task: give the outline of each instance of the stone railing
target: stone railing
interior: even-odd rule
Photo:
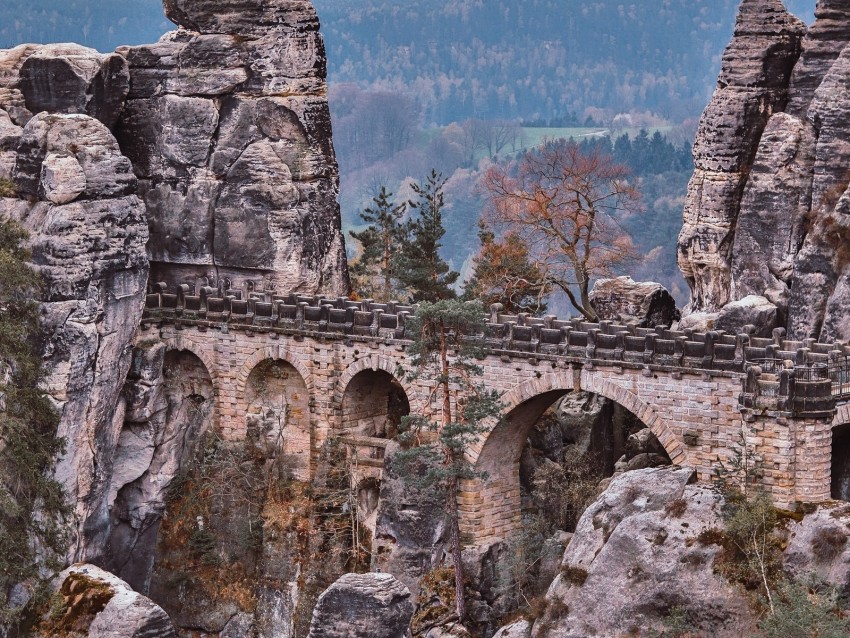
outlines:
[[[778,409],[821,396],[829,374],[824,379],[817,376],[830,362],[850,356],[850,348],[841,344],[818,344],[813,339],[800,342],[785,339],[785,329],[775,329],[772,338],[757,338],[744,333],[735,335],[717,331],[705,333],[642,328],[605,321],[590,324],[582,319],[561,320],[554,316],[540,318],[525,314],[513,315],[503,313],[501,304],[494,304],[486,318],[484,333],[477,337],[494,355],[519,356],[531,359],[568,359],[592,365],[596,362],[623,366],[654,367],[738,373],[744,376],[741,405]],[[296,294],[280,295],[250,291],[244,299],[242,290],[220,290],[204,286],[194,295],[187,284],[172,292],[161,282],[147,296],[143,323],[170,322],[180,327],[191,325],[203,330],[225,327],[229,329],[335,338],[410,341],[407,328],[416,306],[394,303],[382,303]],[[834,396],[830,388],[825,396]]]

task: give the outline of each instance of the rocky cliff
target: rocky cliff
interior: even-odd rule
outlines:
[[[154,279],[172,284],[214,285],[225,279],[227,287],[344,294],[348,285],[338,203],[338,170],[331,140],[331,127],[325,85],[326,59],[318,19],[310,2],[193,1],[165,0],[166,15],[181,27],[152,45],[119,49],[129,64],[131,81],[128,97],[116,127],[116,135],[139,177],[140,195],[146,203],[151,234],[149,249]]]
[[[826,341],[850,339],[850,323],[846,321],[850,292],[847,254],[847,191],[850,180],[846,167],[850,134],[845,118],[850,80],[850,3],[845,0],[818,0],[815,23],[808,30],[776,0],[743,0],[733,40],[726,51],[715,97],[703,115],[695,146],[696,170],[690,184],[679,248],[679,265],[692,287],[692,297],[686,313],[694,325],[710,326],[727,303],[760,296],[776,307],[776,324],[787,328],[794,339],[814,338]]]
[[[325,55],[317,16],[309,0],[231,0],[227,2],[166,0],[165,12],[180,27],[157,43],[105,54],[77,45],[23,45],[0,53],[0,216],[16,219],[29,231],[34,263],[47,284],[41,302],[47,389],[61,416],[59,431],[67,446],[55,469],[76,514],[68,562],[91,562],[118,574],[139,591],[153,591],[182,626],[198,626],[201,615],[216,635],[225,625],[253,632],[253,612],[262,635],[291,635],[296,606],[306,627],[314,598],[338,575],[336,565],[312,594],[298,588],[307,583],[298,554],[304,548],[285,524],[278,543],[243,542],[241,524],[259,520],[270,480],[260,472],[248,488],[250,506],[231,506],[208,527],[222,538],[220,553],[244,558],[243,573],[226,562],[210,571],[227,575],[228,593],[214,592],[210,583],[177,601],[167,561],[187,548],[180,529],[159,573],[152,572],[171,483],[186,470],[211,422],[212,384],[204,366],[194,358],[136,338],[147,291],[152,283],[186,284],[194,295],[202,285],[242,292],[279,290],[347,294],[348,278],[337,197],[338,179],[325,86]],[[247,444],[232,455],[254,454],[257,467],[274,464],[276,449],[263,456]],[[253,574],[259,555],[275,573]],[[257,585],[239,588],[252,577]]]

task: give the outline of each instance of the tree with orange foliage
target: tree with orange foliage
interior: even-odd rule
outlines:
[[[479,225],[479,236],[481,248],[474,261],[475,269],[473,275],[465,285],[464,300],[480,300],[486,308],[495,303],[501,303],[508,314],[525,313],[540,315],[546,310],[545,300],[551,291],[551,286],[537,264],[530,262],[527,244],[513,231],[498,241],[491,229],[482,221]]]
[[[490,205],[485,213],[485,220],[503,235],[515,234],[525,242],[531,261],[541,269],[550,284],[564,292],[575,309],[590,321],[599,320],[589,298],[590,285],[597,278],[611,276],[637,256],[632,241],[617,220],[639,209],[639,195],[628,168],[615,162],[612,157],[599,151],[582,151],[575,142],[562,139],[548,142],[542,147],[528,152],[520,159],[509,164],[492,166],[481,180]]]

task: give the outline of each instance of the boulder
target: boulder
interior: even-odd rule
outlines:
[[[650,282],[636,282],[629,277],[618,277],[611,279],[601,279],[596,281],[590,294],[590,301],[600,319],[647,328],[663,327],[668,328],[681,317],[674,298],[661,284]]]
[[[715,329],[716,322],[719,317],[719,312],[695,312],[686,315],[681,319],[676,327],[679,331],[692,330],[699,333],[706,333]]]
[[[751,332],[751,326],[756,329],[750,336],[769,338],[774,330],[778,325],[778,307],[763,297],[751,295],[738,301],[732,302],[723,307],[714,323],[714,328],[733,334],[747,333]]]
[[[708,486],[694,484],[694,473],[691,469],[671,467],[630,472],[614,479],[606,491],[582,515],[574,535],[564,554],[560,573],[548,591],[546,613],[534,623],[533,636],[594,636],[612,638],[630,633],[645,635],[664,631],[664,622],[671,608],[679,606],[687,610],[699,633],[723,638],[754,634],[756,620],[740,591],[715,573],[714,565],[722,548],[697,540],[703,531],[722,526],[720,515],[721,497]]]
[[[787,526],[788,546],[784,553],[784,568],[793,577],[804,582],[813,577],[817,580],[844,589],[850,582],[850,524],[850,505],[836,502],[819,506],[814,512],[805,516],[802,521],[792,521]]]
[[[50,614],[37,625],[33,633],[37,638],[61,635],[85,636],[89,638],[176,638],[177,634],[167,614],[148,598],[132,590],[127,583],[110,573],[90,564],[76,564],[62,572],[56,581],[56,592]]]
[[[65,204],[69,203],[85,192],[87,185],[86,175],[80,164],[75,157],[50,154],[45,159],[42,165],[42,171],[40,181],[40,191],[43,198],[55,204]]]
[[[54,114],[86,114],[97,119],[109,127],[114,125],[122,108],[130,87],[130,77],[126,61],[117,54],[102,54],[93,49],[74,44],[52,44],[38,47],[30,51],[20,65],[17,86],[25,100],[26,108],[32,113],[46,112]]]
[[[410,592],[402,583],[389,574],[381,573],[346,574],[329,587],[320,597],[314,610],[308,638],[405,638],[414,610]]]
[[[492,638],[531,638],[531,624],[526,620],[521,620],[501,628]]]

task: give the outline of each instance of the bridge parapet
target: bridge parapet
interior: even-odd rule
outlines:
[[[486,319],[484,333],[475,337],[494,354],[532,359],[568,359],[579,362],[601,361],[632,367],[656,367],[748,373],[742,395],[748,407],[759,407],[761,401],[774,396],[795,400],[796,392],[813,393],[820,398],[818,370],[850,357],[850,348],[841,344],[819,344],[812,340],[801,342],[786,340],[783,328],[775,330],[772,338],[758,338],[745,333],[735,335],[716,330],[706,333],[643,328],[606,321],[591,323],[579,318],[563,320],[551,315],[542,318],[524,314],[512,315],[503,313],[501,304],[493,304]],[[169,292],[166,284],[158,282],[147,296],[143,323],[162,322],[195,326],[203,330],[217,328],[316,336],[333,339],[364,339],[409,342],[408,324],[417,307],[395,302],[385,303],[293,293],[282,295],[266,292],[248,292],[244,299],[242,290],[221,290],[205,286],[192,295],[188,284]],[[753,368],[767,361],[790,361],[795,365],[794,381],[773,390],[772,381],[763,367],[757,375]],[[832,377],[844,379],[850,376],[836,369]]]

